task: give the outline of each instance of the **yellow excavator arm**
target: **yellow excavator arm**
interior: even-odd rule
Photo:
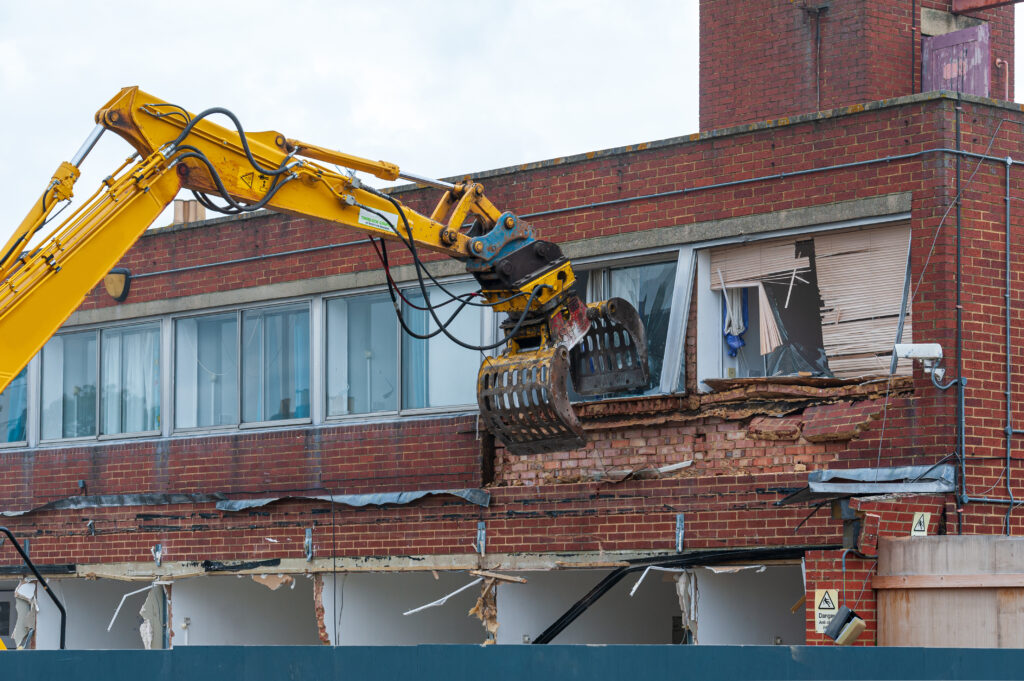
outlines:
[[[486,358],[479,371],[478,400],[484,424],[514,453],[531,453],[576,447],[584,442],[583,431],[568,401],[569,376],[580,394],[603,394],[642,387],[648,381],[645,333],[635,309],[621,298],[586,305],[569,291],[574,281],[572,266],[555,244],[536,238],[531,227],[512,213],[500,211],[484,196],[482,185],[469,181],[455,184],[406,173],[393,163],[369,160],[285,137],[277,132],[246,133],[231,112],[217,107],[195,114],[131,87],[122,90],[96,114],[96,127],[72,161],[61,164],[47,188],[0,253],[0,391],[12,380],[182,189],[191,190],[208,208],[231,214],[266,209],[322,220],[384,240],[403,243],[412,253],[418,274],[423,271],[418,251],[442,253],[463,262],[481,285],[482,299],[496,311],[508,313],[502,341],[479,349],[505,348],[501,355]],[[57,205],[70,200],[80,164],[106,129],[129,141],[136,151],[90,198],[33,247],[28,244],[47,224]],[[325,164],[367,173],[386,180],[405,179],[444,191],[430,216],[414,211],[392,197],[363,184],[353,173],[340,172]],[[226,128],[210,120],[214,115],[228,118],[234,127]],[[439,327],[446,324],[431,311]],[[402,311],[392,291],[400,320]]]

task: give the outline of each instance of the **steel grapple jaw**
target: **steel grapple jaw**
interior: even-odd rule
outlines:
[[[638,313],[628,301],[617,298],[585,306],[571,296],[565,303],[551,313],[539,334],[540,341],[537,347],[525,349],[514,338],[504,354],[483,360],[478,376],[478,402],[483,423],[512,454],[532,454],[580,448],[585,442],[584,430],[570,404],[568,389],[570,376],[576,392],[582,395],[607,394],[638,389],[647,385],[649,378],[645,332]]]

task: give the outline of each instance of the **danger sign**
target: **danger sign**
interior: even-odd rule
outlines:
[[[838,609],[838,590],[832,589],[819,589],[815,591],[815,631],[818,633],[824,633],[833,618],[837,613]]]
[[[911,536],[927,536],[928,532],[927,531],[930,520],[930,513],[924,512],[915,512],[911,528]]]

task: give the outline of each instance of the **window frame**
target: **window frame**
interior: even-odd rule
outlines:
[[[66,443],[99,442],[145,438],[163,434],[166,415],[165,366],[162,317],[151,316],[114,324],[101,323],[70,327],[52,335],[51,339],[58,336],[90,332],[96,335],[96,404],[95,409],[96,433],[92,435],[71,437],[45,438],[43,434],[43,416],[44,410],[42,388],[43,360],[41,347],[30,363],[28,392],[29,404],[35,403],[36,412],[33,416],[31,405],[27,417],[31,426],[25,430],[28,440],[19,445],[27,448],[34,441],[41,446]],[[159,399],[161,428],[155,430],[110,434],[103,434],[101,424],[103,394],[102,377],[103,331],[155,325],[158,332],[157,350],[160,381]],[[16,446],[11,442],[0,447]],[[32,362],[36,363],[36,369],[32,369]]]
[[[0,450],[5,449],[15,449],[27,447],[32,437],[32,418],[33,380],[34,368],[33,363],[37,359],[34,357],[24,369],[26,378],[25,391],[25,439],[13,441],[0,441]]]
[[[182,313],[170,315],[170,355],[171,359],[170,376],[170,391],[171,409],[170,434],[199,434],[228,432],[237,430],[241,421],[241,315],[245,308],[233,307],[207,309],[197,314]],[[182,320],[227,315],[235,316],[235,326],[236,370],[235,381],[237,389],[236,406],[239,418],[237,423],[232,424],[182,427],[177,425],[177,324]]]
[[[244,365],[242,339],[244,332],[244,322],[246,313],[258,312],[291,307],[298,308],[305,305],[308,317],[309,336],[307,352],[309,368],[308,372],[309,388],[312,394],[314,372],[313,357],[315,346],[313,335],[313,302],[311,298],[305,297],[300,299],[285,301],[277,301],[273,303],[243,307],[238,309],[239,319],[237,328],[239,353],[238,362],[239,423],[238,430],[308,424],[312,423],[313,413],[312,403],[315,395],[310,394],[310,415],[305,417],[273,420],[266,420],[246,422],[243,415],[244,401]]]

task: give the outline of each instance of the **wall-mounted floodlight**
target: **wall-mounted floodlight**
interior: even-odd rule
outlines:
[[[110,296],[117,302],[123,302],[127,297],[130,291],[131,273],[127,268],[118,267],[111,270],[103,279],[105,289]]]

